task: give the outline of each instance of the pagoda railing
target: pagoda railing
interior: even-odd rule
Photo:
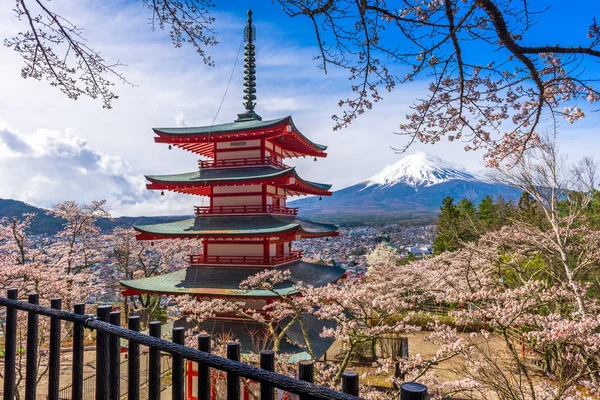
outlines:
[[[227,358],[211,354],[211,335],[197,335],[198,349],[184,346],[186,329],[178,326],[172,330],[172,342],[161,339],[161,321],[149,322],[149,335],[140,333],[140,316],[128,317],[128,328],[121,327],[121,311],[114,311],[110,305],[97,306],[97,315],[86,315],[86,304],[76,304],[73,312],[61,311],[61,299],[52,299],[51,308],[39,306],[39,294],[29,294],[28,302],[18,301],[18,290],[9,288],[6,297],[0,297],[0,306],[6,307],[6,318],[4,344],[3,399],[14,400],[16,391],[24,388],[16,386],[17,366],[17,352],[25,352],[25,399],[45,398],[49,400],[59,400],[59,390],[61,378],[61,336],[67,331],[72,334],[71,399],[82,399],[84,394],[84,339],[86,329],[94,330],[96,334],[94,398],[98,400],[121,399],[120,387],[121,373],[121,339],[127,340],[127,369],[125,373],[127,388],[127,399],[140,399],[140,345],[149,347],[148,393],[151,400],[161,400],[161,358],[165,355],[172,357],[171,392],[167,397],[174,400],[183,400],[192,396],[190,392],[186,393],[185,376],[185,360],[196,364],[193,375],[197,376],[197,400],[208,400],[217,389],[211,378],[211,369],[226,372],[226,381],[218,391],[226,391],[226,400],[239,400],[248,382],[255,382],[260,393],[260,400],[274,400],[282,394],[275,394],[275,389],[298,395],[300,399],[345,400],[357,399],[359,394],[358,373],[346,372],[342,379],[343,393],[313,384],[314,366],[313,361],[301,361],[298,365],[298,378],[275,373],[275,352],[268,350],[260,351],[260,368],[240,362],[241,345],[237,342],[227,342]],[[46,367],[40,363],[40,337],[48,337],[48,393],[38,393],[39,370]],[[17,328],[20,312],[26,312],[27,325],[25,347],[21,343]],[[50,318],[49,336],[46,332],[40,332],[40,318]],[[73,326],[65,326],[64,322],[70,322]],[[86,363],[91,361],[86,354]],[[242,378],[247,380],[243,385]]]
[[[189,263],[193,265],[237,265],[260,266],[274,266],[298,260],[302,258],[303,252],[301,251],[293,251],[288,254],[284,254],[275,256],[209,256],[201,254],[199,255],[189,255]]]
[[[284,207],[272,205],[238,205],[236,206],[195,206],[194,208],[196,216],[209,215],[239,214],[268,213],[290,215],[297,215],[298,211],[298,208]]]
[[[290,167],[282,162],[277,160],[272,157],[267,156],[263,158],[262,157],[250,158],[231,159],[221,160],[199,160],[198,165],[200,169],[213,168],[239,167],[248,166],[256,166],[269,165],[284,169],[289,169]]]

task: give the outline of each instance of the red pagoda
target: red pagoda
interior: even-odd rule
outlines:
[[[195,207],[195,218],[170,223],[136,226],[138,240],[151,240],[177,238],[201,239],[202,253],[189,255],[189,265],[186,269],[158,276],[121,282],[124,296],[147,294],[172,295],[193,295],[200,301],[204,298],[232,298],[245,301],[249,308],[258,309],[277,298],[273,293],[262,290],[242,290],[239,286],[242,281],[265,269],[290,270],[290,281],[277,285],[277,292],[293,295],[297,281],[314,286],[322,286],[340,279],[345,271],[341,268],[302,261],[302,253],[292,250],[292,242],[304,238],[338,236],[337,226],[317,223],[297,218],[297,208],[287,206],[287,197],[301,195],[330,196],[330,185],[312,182],[301,178],[294,168],[285,164],[285,159],[295,157],[326,157],[325,146],[312,142],[299,131],[290,116],[264,121],[254,112],[256,96],[254,29],[249,11],[248,25],[245,29],[244,104],[246,109],[234,122],[202,127],[154,128],[155,142],[176,146],[204,157],[199,163],[199,170],[183,174],[146,176],[149,189],[206,196],[209,205]],[[258,323],[229,316],[220,316],[204,323],[203,329],[214,334],[229,334],[241,342],[244,351],[257,350],[250,333],[261,329]],[[316,357],[323,355],[332,342],[319,336],[326,322],[307,315],[305,325],[310,327],[311,344]],[[280,351],[305,355],[301,330],[292,328],[288,330],[288,344],[282,344]]]

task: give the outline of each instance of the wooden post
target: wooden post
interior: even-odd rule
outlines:
[[[84,352],[84,326],[80,323],[75,322],[73,325],[73,356],[72,379],[72,400],[81,400],[83,397],[83,374]],[[85,315],[85,303],[74,304],[74,314]]]
[[[238,374],[233,372],[227,372],[227,400],[240,400],[240,379]],[[240,361],[240,350],[241,346],[239,342],[228,342],[227,345],[227,358],[236,361]]]
[[[184,400],[184,360],[182,357],[173,355],[172,368],[173,369],[172,376],[172,400]],[[173,342],[177,344],[183,345],[185,338],[185,328],[181,327],[175,327],[172,332]]]
[[[111,400],[120,400],[120,363],[121,359],[120,350],[120,338],[115,335],[109,335],[109,363],[110,367],[109,371],[110,397]],[[121,326],[121,311],[115,311],[110,313],[109,319],[111,324],[118,326]]]
[[[96,334],[96,400],[109,400],[109,371],[110,367],[109,350],[109,335],[105,332],[98,330]],[[112,310],[112,305],[103,305],[97,307],[97,315],[98,319],[104,322],[110,322],[110,314]]]
[[[358,397],[359,395],[359,381],[358,372],[344,372],[342,375],[342,392]]]
[[[400,390],[401,390],[400,395],[400,400],[427,400],[427,387],[421,384],[414,382],[408,382],[402,384]]]
[[[7,307],[6,312],[5,342],[4,379],[4,400],[13,400],[15,394],[16,372],[16,341],[17,331],[17,310],[12,307]],[[13,300],[18,300],[18,289],[7,289],[7,298]]]
[[[149,372],[148,376],[149,382],[148,381],[149,391],[149,400],[160,400],[161,394],[161,350],[150,346],[149,353]],[[149,323],[149,330],[150,336],[157,338],[161,338],[161,321],[153,321]]]
[[[197,367],[198,371],[198,400],[209,400],[211,396],[211,378],[210,367],[203,363],[198,363]],[[198,335],[198,350],[203,351],[209,353],[211,352],[211,336],[207,334]]]
[[[274,351],[270,350],[264,350],[260,352],[260,368],[266,370],[271,371],[275,371],[275,355]],[[274,388],[272,384],[268,383],[260,383],[260,400],[274,400],[275,397],[274,392]]]
[[[397,357],[404,359],[409,359],[409,352],[408,337],[399,337],[399,343],[397,353]],[[404,379],[405,374],[401,372],[400,367],[400,363],[398,360],[395,365],[395,378],[400,379],[400,380]],[[397,390],[397,385],[395,385],[395,386]]]
[[[139,400],[140,380],[140,348],[139,343],[129,340],[128,347],[128,400]],[[136,332],[140,331],[140,316],[129,316],[128,321],[128,329]]]
[[[300,361],[298,365],[298,379],[311,383],[315,382],[314,381],[314,361]],[[300,400],[310,400],[312,397],[306,395],[304,396],[299,396]]]
[[[51,317],[50,322],[50,344],[49,355],[48,400],[58,400],[60,381],[60,343],[61,321],[55,317]],[[51,299],[51,308],[59,310],[62,308],[62,302],[60,298]]]
[[[35,400],[36,398],[38,363],[38,315],[34,312],[28,312],[26,348],[26,369],[25,400]],[[35,305],[39,305],[39,294],[33,293],[28,295],[28,302]]]

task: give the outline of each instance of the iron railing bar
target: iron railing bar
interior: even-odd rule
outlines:
[[[54,316],[64,320],[83,324],[86,328],[100,330],[138,343],[147,346],[155,347],[170,354],[179,356],[194,362],[202,362],[209,366],[226,372],[230,371],[236,373],[242,377],[261,383],[269,383],[278,388],[291,393],[301,395],[310,395],[317,399],[330,400],[349,400],[358,399],[357,397],[342,393],[331,389],[306,382],[300,381],[294,378],[261,369],[250,365],[220,357],[160,339],[155,338],[101,321],[90,315],[84,316],[8,299],[0,296],[0,306],[7,306],[26,311],[30,311],[47,316]]]

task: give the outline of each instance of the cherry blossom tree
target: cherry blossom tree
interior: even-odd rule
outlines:
[[[428,93],[414,103],[412,110],[400,124],[399,134],[407,136],[412,142],[435,143],[444,138],[466,142],[465,150],[485,149],[488,164],[495,165],[506,158],[519,159],[525,149],[536,144],[545,118],[551,118],[555,129],[562,118],[571,124],[585,116],[582,102],[596,103],[600,97],[593,83],[595,77],[585,67],[600,57],[600,27],[592,17],[587,21],[561,21],[567,26],[584,23],[589,26],[587,36],[576,43],[547,43],[532,35],[531,27],[538,22],[543,23],[547,6],[527,0],[429,0],[405,1],[398,4],[376,0],[314,2],[305,0],[279,0],[282,7],[292,17],[305,16],[311,21],[320,50],[319,59],[324,70],[333,66],[347,70],[353,94],[339,103],[344,109],[342,116],[335,115],[336,128],[343,128],[384,98],[382,93],[422,77],[429,81]]]
[[[197,249],[197,243],[192,240],[171,239],[167,240],[141,241],[136,239],[136,232],[133,228],[115,227],[112,232],[103,238],[111,251],[110,255],[111,267],[119,271],[126,280],[150,277],[172,272],[184,268],[188,265],[187,255]],[[132,298],[134,308],[145,308],[154,316],[160,309],[160,295],[140,295],[138,299]],[[128,315],[128,304],[125,300],[125,310]]]
[[[560,119],[572,124],[586,115],[585,103],[596,103],[599,97],[592,68],[587,68],[600,57],[600,27],[594,18],[583,13],[580,20],[562,20],[562,26],[589,26],[587,36],[575,41],[558,44],[533,36],[531,28],[537,23],[546,23],[547,6],[528,0],[429,0],[404,1],[398,4],[377,0],[277,0],[287,16],[309,18],[319,51],[316,57],[325,73],[334,67],[347,71],[353,94],[338,102],[344,113],[333,116],[336,129],[343,128],[383,99],[384,93],[418,79],[428,81],[428,92],[414,102],[412,112],[399,122],[399,134],[407,136],[409,145],[414,142],[435,143],[443,139],[464,141],[466,150],[485,149],[488,165],[496,165],[506,159],[518,160],[527,148],[536,145],[547,117],[556,131]],[[22,77],[40,80],[44,79],[74,100],[83,95],[102,99],[104,107],[110,108],[117,96],[113,91],[113,80],[128,82],[120,71],[120,62],[106,61],[100,52],[86,42],[81,28],[67,16],[56,13],[48,2],[37,0],[15,0],[15,15],[23,24],[23,29],[13,37],[5,39],[4,44],[18,52],[23,58]],[[220,3],[206,0],[142,0],[141,5],[149,10],[151,28],[169,29],[173,44],[179,48],[185,43],[191,45],[206,64],[214,65],[206,49],[216,44],[211,8]]]
[[[531,236],[518,238],[530,245],[532,241],[538,243],[538,248],[546,258],[548,270],[554,278],[570,288],[577,301],[578,310],[583,316],[587,312],[584,303],[585,294],[579,286],[584,275],[591,269],[595,269],[600,261],[598,257],[599,232],[586,226],[585,221],[585,212],[593,198],[594,192],[598,187],[598,169],[592,158],[585,158],[572,165],[567,164],[566,158],[560,154],[555,142],[545,139],[537,149],[530,150],[513,168],[498,167],[494,176],[497,180],[521,189],[532,197],[543,212],[544,220],[548,227],[536,226]],[[512,245],[519,245],[515,240]]]
[[[41,305],[49,305],[51,298],[62,298],[64,308],[69,309],[76,303],[86,300],[92,288],[89,268],[97,262],[97,258],[101,257],[101,250],[92,244],[93,234],[98,232],[94,222],[99,214],[99,204],[80,207],[70,202],[57,205],[50,212],[66,220],[62,229],[56,236],[40,239],[31,237],[28,230],[35,218],[35,214],[26,214],[19,218],[5,218],[0,221],[0,288],[4,290],[10,288],[18,289],[22,300],[30,293],[38,293]],[[18,347],[22,349],[26,347],[27,318],[26,313],[18,313]],[[19,351],[17,357],[17,374],[16,387],[19,388],[25,376],[25,352]],[[41,325],[39,339],[42,349],[47,339],[46,335],[50,321],[46,318],[40,318]],[[44,378],[48,367],[47,363],[38,372],[37,382]],[[44,365],[40,362],[46,355],[43,349],[39,354],[38,365]],[[68,330],[63,330],[62,341],[68,338]],[[15,390],[19,399],[22,394],[20,390]]]
[[[49,1],[35,0],[16,0],[14,7],[15,16],[23,23],[23,29],[13,37],[4,39],[4,45],[15,50],[23,59],[24,65],[21,71],[21,77],[45,80],[58,88],[68,97],[75,100],[82,96],[101,99],[104,108],[111,108],[114,100],[118,99],[118,95],[113,91],[114,81],[130,84],[119,68],[124,65],[119,61],[107,61],[100,51],[91,46],[83,35],[83,28],[79,26],[66,15],[62,15],[52,10],[52,5]],[[168,29],[174,46],[179,48],[186,42],[194,48],[205,64],[214,65],[211,58],[204,49],[217,43],[212,26],[214,18],[208,14],[212,4],[209,0],[141,0],[140,5],[149,11],[151,29]]]

